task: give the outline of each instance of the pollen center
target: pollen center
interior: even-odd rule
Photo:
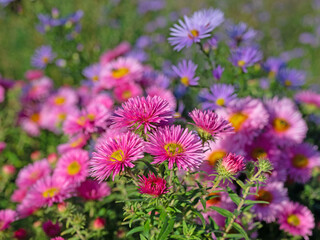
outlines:
[[[290,225],[294,226],[298,226],[300,224],[300,220],[298,216],[294,214],[292,214],[288,216],[287,221]]]
[[[53,187],[48,189],[42,193],[43,197],[46,198],[51,197],[51,198],[55,196],[59,191],[59,189],[55,187]]]
[[[230,119],[229,120],[234,128],[236,132],[239,131],[243,123],[247,120],[248,116],[247,115],[242,113],[243,112],[239,112],[234,114],[230,117]]]
[[[112,76],[115,78],[119,78],[123,77],[129,73],[129,69],[125,67],[121,68],[120,68],[112,70]]]
[[[220,106],[224,106],[225,102],[225,99],[221,98],[219,98],[216,100],[216,104]]]
[[[247,63],[243,60],[239,60],[237,63],[239,67],[242,67]]]
[[[199,36],[199,31],[196,30],[194,29],[190,31],[190,34],[188,34],[188,37],[192,39]]]
[[[176,143],[169,143],[164,146],[164,147],[167,153],[171,156],[173,156],[179,154],[183,152],[183,149],[181,145]]]
[[[285,119],[281,118],[275,118],[272,125],[273,125],[273,128],[278,132],[284,132],[290,128],[290,125]]]
[[[185,86],[189,86],[189,78],[185,76],[180,79],[181,83],[185,85]]]
[[[79,146],[83,140],[81,137],[72,142],[70,144],[71,147],[75,147],[74,148]]]
[[[64,104],[65,102],[65,98],[60,96],[61,97],[56,97],[54,100],[54,102],[56,105],[60,105],[59,106]]]
[[[95,82],[99,80],[99,77],[96,75],[95,74],[92,78],[92,81],[96,81]]]
[[[284,85],[288,87],[290,87],[292,84],[293,83],[289,80],[285,80]]]
[[[110,155],[110,160],[113,161],[123,161],[124,159],[124,153],[121,149],[119,150],[118,150],[112,153],[111,157]]]
[[[72,164],[71,162],[67,168],[67,171],[69,175],[74,175],[78,174],[81,168],[81,166],[77,161],[73,161]]]
[[[79,124],[81,126],[85,125],[86,121],[86,120],[85,116],[82,116],[77,119],[77,124]]]
[[[300,154],[295,155],[292,159],[292,163],[294,167],[299,168],[305,168],[307,166],[309,161],[308,162],[308,157],[307,159],[304,155]]]
[[[35,113],[30,116],[31,121],[36,122],[34,123],[38,123],[40,119],[40,114],[39,113]]]
[[[49,61],[49,58],[47,57],[43,57],[42,60],[46,65]]]
[[[267,156],[267,152],[263,149],[264,148],[258,147],[254,149],[251,154],[252,158],[256,159],[261,158],[266,158]]]
[[[87,115],[87,119],[89,119],[89,121],[94,121],[96,116],[94,114],[90,113],[88,114]]]
[[[219,159],[221,159],[226,156],[227,153],[225,151],[219,150],[217,151],[215,151],[210,154],[208,158],[208,160],[209,164],[213,167],[215,167],[216,164]]]
[[[125,99],[129,99],[132,95],[131,91],[127,90],[122,93],[122,98]]]
[[[256,196],[256,200],[258,200],[265,201],[270,203],[273,199],[273,196],[271,192],[261,189],[258,192],[258,196]],[[262,204],[260,205],[264,205],[266,204]]]

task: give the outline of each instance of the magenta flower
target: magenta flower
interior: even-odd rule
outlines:
[[[129,100],[121,105],[122,108],[118,108],[114,113],[116,115],[112,117],[113,123],[115,128],[120,128],[127,127],[133,130],[137,130],[141,127],[144,131],[145,134],[152,129],[165,124],[168,124],[172,117],[173,113],[171,110],[168,102],[157,96],[152,97],[148,96],[147,98],[141,97],[130,98]]]
[[[237,155],[233,153],[230,153],[224,157],[223,158],[221,164],[221,166],[223,166],[227,172],[233,175],[239,173],[237,172],[243,171],[245,167],[244,158],[243,156]]]
[[[43,230],[49,238],[50,237],[55,237],[60,234],[61,230],[60,225],[59,227],[59,222],[57,222],[54,224],[51,220],[47,220],[49,221],[44,222],[42,226]]]
[[[85,180],[87,181],[82,182],[80,186],[77,189],[78,195],[86,200],[100,200],[105,197],[111,194],[111,189],[108,185],[107,183],[103,182],[100,183],[97,181],[89,179]]]
[[[168,192],[168,188],[166,185],[166,180],[153,174],[149,173],[148,177],[143,176],[139,176],[139,192],[142,194],[146,194],[151,195],[155,197],[158,197]]]
[[[139,137],[135,134],[131,132],[127,132],[119,135],[113,138],[106,138],[105,141],[100,141],[100,144],[95,148],[95,152],[93,152],[90,164],[91,166],[91,176],[99,180],[100,182],[106,179],[113,173],[113,181],[115,176],[121,172],[125,171],[126,168],[133,168],[134,166],[133,162],[144,157],[144,141]]]
[[[278,216],[279,217],[278,221],[280,225],[280,229],[284,230],[285,231],[294,236],[301,236],[305,238],[306,239],[310,239],[307,237],[312,235],[312,229],[314,228],[315,224],[314,217],[311,212],[308,208],[298,203],[292,202],[284,202],[282,210]]]
[[[152,86],[146,89],[146,93],[151,97],[156,96],[158,96],[163,99],[167,101],[168,101],[169,105],[171,110],[175,110],[177,105],[176,99],[171,90],[166,89],[161,87],[156,86]]]
[[[8,228],[9,228],[10,224],[15,220],[16,216],[16,212],[10,209],[6,209],[4,210],[0,210],[0,231],[2,231]]]
[[[176,165],[180,169],[189,170],[193,170],[199,167],[203,161],[204,157],[203,152],[201,141],[199,137],[186,129],[181,128],[181,126],[166,126],[166,127],[157,129],[156,131],[149,135],[149,143],[147,146],[147,152],[154,156],[153,164],[161,163],[168,160],[169,169],[172,169]]]
[[[219,137],[221,133],[222,134],[227,134],[232,133],[234,132],[234,128],[232,127],[231,123],[226,120],[222,118],[212,111],[203,111],[196,109],[189,113],[189,114],[192,119],[195,123],[196,124],[191,124],[198,128],[199,135],[201,136],[202,134],[206,135],[210,135],[213,137]]]

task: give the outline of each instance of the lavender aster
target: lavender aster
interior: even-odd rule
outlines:
[[[192,62],[191,60],[187,61],[188,60],[183,60],[182,62],[178,63],[178,67],[174,66],[172,68],[174,71],[180,78],[181,83],[186,86],[194,86],[198,84],[199,77],[195,77],[195,72],[197,68],[197,65]]]
[[[32,64],[32,66],[39,68],[44,68],[50,63],[53,61],[56,55],[53,52],[51,46],[41,46],[40,48],[36,49],[35,53],[32,58],[31,62]]]
[[[237,67],[239,67],[244,71],[242,72],[247,72],[247,67],[253,66],[256,63],[262,60],[262,53],[257,48],[253,47],[241,47],[232,52],[230,60],[233,65]]]

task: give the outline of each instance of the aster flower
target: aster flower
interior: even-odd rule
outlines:
[[[221,176],[226,177],[234,175],[244,170],[245,166],[244,161],[244,157],[233,153],[229,153],[229,154],[222,158],[222,161],[218,162],[217,169],[218,174]]]
[[[248,27],[246,23],[241,22],[238,24],[229,25],[226,30],[228,35],[232,40],[232,45],[234,46],[238,46],[242,43],[245,42],[249,42],[255,38],[257,34],[257,32],[253,29]]]
[[[114,181],[115,176],[121,172],[125,171],[126,168],[133,168],[134,166],[133,162],[144,157],[144,143],[142,139],[135,134],[131,132],[127,132],[119,135],[117,137],[105,139],[105,141],[101,141],[99,145],[95,147],[95,152],[93,152],[92,157],[90,161],[91,169],[91,176],[99,180],[100,182],[109,177],[112,172]]]
[[[139,85],[132,82],[127,82],[129,83],[124,83],[115,87],[114,92],[115,99],[119,102],[123,102],[128,100],[130,98],[135,97],[141,95],[143,91]]]
[[[53,61],[56,55],[53,52],[51,46],[42,46],[37,49],[36,49],[35,53],[32,58],[31,63],[32,61],[32,66],[39,68],[44,68],[50,63]]]
[[[220,80],[221,78],[222,73],[224,72],[224,68],[222,67],[220,66],[222,65],[218,65],[213,71],[212,69],[212,73],[213,77],[217,80]]]
[[[63,87],[59,88],[58,92],[52,95],[51,96],[48,100],[52,107],[53,106],[57,108],[66,108],[74,106],[75,106],[76,102],[77,104],[78,98],[76,93],[72,88],[68,87]]]
[[[121,105],[121,108],[118,108],[114,113],[115,115],[111,118],[113,122],[113,126],[116,128],[120,128],[127,127],[133,130],[137,130],[140,128],[146,133],[152,129],[162,125],[168,124],[171,119],[173,114],[171,110],[168,102],[157,96],[152,97],[148,96],[147,98],[141,97],[130,98],[129,100]]]
[[[296,93],[295,98],[295,100],[301,104],[305,105],[305,109],[309,112],[312,112],[316,110],[316,109],[320,109],[320,94],[315,92],[311,90],[304,90]]]
[[[271,182],[264,186],[259,188],[258,193],[256,187],[251,189],[251,193],[257,193],[256,195],[249,195],[249,199],[257,201],[263,201],[268,202],[268,204],[260,203],[256,204],[252,207],[251,211],[255,213],[257,217],[260,221],[265,221],[269,223],[275,221],[283,206],[282,207],[283,202],[288,200],[287,193],[287,189],[284,187],[282,182]]]
[[[167,101],[169,104],[171,110],[175,110],[177,105],[176,99],[173,94],[172,91],[169,90],[161,87],[153,86],[146,89],[147,96],[148,95],[151,97],[157,96]]]
[[[154,161],[151,163],[156,164],[161,163],[168,160],[169,169],[171,169],[176,165],[178,169],[189,170],[193,170],[199,167],[203,160],[203,151],[201,141],[199,137],[186,129],[181,128],[181,126],[166,126],[166,127],[157,129],[157,130],[149,135],[149,143],[147,146],[147,152],[154,156]]]
[[[269,57],[263,65],[264,69],[266,70],[269,75],[269,78],[274,78],[278,73],[280,69],[284,68],[286,64],[285,63],[282,59],[273,57]]]
[[[30,200],[25,198],[21,203],[21,204],[18,205],[16,209],[17,213],[19,219],[25,218],[31,215],[36,212],[39,208],[40,207],[36,206],[36,202],[28,201]]]
[[[30,81],[36,80],[42,78],[44,76],[44,72],[42,70],[34,69],[30,69],[32,70],[28,70],[25,74],[25,78]]]
[[[299,144],[293,145],[287,148],[287,160],[289,160],[289,163],[288,174],[290,178],[297,182],[304,183],[308,181],[311,177],[311,172],[314,167],[319,166],[320,166],[320,154],[317,150],[317,147],[311,145],[307,143],[303,143]]]
[[[149,173],[148,177],[143,176],[139,176],[139,189],[138,189],[141,194],[145,194],[150,195],[154,197],[158,197],[166,193],[167,193],[169,188],[165,185],[167,185],[166,180],[153,174]]]
[[[276,79],[284,86],[289,88],[294,89],[301,87],[305,82],[306,78],[306,74],[305,72],[301,70],[291,69],[284,68],[279,71],[277,76]]]
[[[218,9],[208,8],[210,9],[204,9],[194,12],[195,13],[191,16],[191,20],[195,22],[199,22],[200,23],[209,30],[211,31],[220,25],[224,20],[224,16],[223,12]]]
[[[54,172],[54,177],[58,178],[56,179],[61,179],[61,181],[67,181],[71,184],[79,184],[85,180],[87,176],[88,172],[88,165],[89,155],[87,151],[80,149],[74,149],[76,150],[71,150],[66,153],[62,155],[57,164],[56,168]]]
[[[18,203],[22,202],[26,195],[28,191],[28,188],[24,187],[26,188],[19,188],[15,190],[11,196],[11,201],[14,202],[18,202]]]
[[[268,114],[264,107],[263,103],[258,99],[254,99],[250,97],[245,98],[232,101],[226,109],[217,109],[217,114],[228,120],[234,128],[235,132],[229,139],[233,144],[237,144],[241,145],[248,144],[264,129],[268,122]]]
[[[200,97],[203,101],[202,106],[204,109],[215,110],[222,107],[228,106],[229,103],[233,100],[237,98],[234,87],[232,85],[222,84],[213,84],[210,88],[210,92],[206,89],[204,90],[200,93]]]
[[[82,73],[87,79],[93,82],[98,82],[99,80],[100,73],[101,69],[99,62],[98,64],[94,64],[85,68]]]
[[[178,63],[178,67],[174,66],[172,68],[174,71],[180,78],[181,83],[186,86],[193,86],[198,85],[198,83],[199,77],[195,77],[195,72],[197,68],[197,65],[192,62],[191,60],[187,61],[188,60],[183,60],[182,62]]]
[[[50,166],[47,160],[48,159],[42,159],[44,160],[37,161],[33,163],[26,166],[22,169],[20,171],[17,178],[16,183],[18,187],[23,189],[31,186],[37,182],[41,178],[50,174],[51,170]]]
[[[199,136],[203,139],[207,139],[219,137],[223,134],[227,134],[235,132],[230,122],[222,118],[212,111],[203,111],[196,109],[189,113],[189,115],[195,123],[196,124],[191,124],[197,127],[197,129]]]
[[[68,141],[70,142],[62,144],[61,143],[58,147],[58,151],[60,155],[61,154],[65,153],[70,150],[74,149],[78,149],[81,148],[86,145],[87,141],[89,137],[90,136],[88,136],[84,134],[79,134],[74,136]]]
[[[49,175],[44,177],[36,182],[32,187],[24,200],[25,204],[29,204],[32,206],[40,207],[45,206],[51,206],[55,203],[59,203],[68,198],[72,196],[74,191],[73,185],[70,184],[70,182],[60,180],[55,177]]]
[[[257,48],[253,47],[242,47],[238,48],[231,53],[230,61],[234,66],[239,67],[241,68],[243,72],[247,72],[247,67],[253,66],[253,65],[262,60],[262,53]]]
[[[44,222],[42,226],[43,231],[45,232],[48,237],[55,237],[60,234],[61,230],[61,228],[58,221],[57,223],[56,221],[55,225],[51,220],[47,220],[49,221]]]
[[[268,128],[266,130],[266,134],[268,135],[276,142],[280,145],[288,145],[289,142],[301,143],[305,137],[307,132],[307,125],[303,119],[301,114],[297,109],[293,101],[287,98],[279,99],[277,97],[265,101],[265,105],[270,115]]]
[[[108,63],[120,56],[125,54],[130,51],[131,48],[130,43],[126,42],[121,42],[120,44],[111,50],[109,50],[102,54],[100,58],[100,64],[103,66]]]
[[[100,79],[101,86],[107,89],[110,89],[116,86],[118,86],[125,82],[129,82],[138,80],[142,76],[143,68],[142,66],[136,59],[128,57],[127,58],[121,57],[103,66],[101,66],[100,77],[99,75]]]
[[[30,82],[30,83],[23,87],[22,100],[28,102],[29,100],[40,101],[44,99],[49,96],[51,91],[53,87],[53,83],[51,79],[47,77],[44,77],[37,79]]]
[[[282,210],[278,216],[279,218],[280,229],[281,229],[285,231],[294,236],[301,236],[305,239],[309,239],[309,237],[307,237],[312,235],[312,229],[314,228],[315,224],[314,217],[311,212],[308,208],[298,203],[292,202],[284,202]]]
[[[15,220],[16,216],[16,212],[14,210],[8,209],[4,209],[6,210],[0,210],[0,231],[2,231],[8,228],[9,228],[10,224]]]
[[[111,189],[108,185],[108,184],[104,182],[100,182],[100,183],[97,181],[89,179],[85,180],[87,181],[82,182],[80,186],[77,189],[78,195],[88,201],[89,200],[100,200],[105,197],[111,194]]]

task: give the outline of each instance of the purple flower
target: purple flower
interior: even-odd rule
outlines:
[[[210,87],[210,91],[206,90],[208,89],[203,90],[200,94],[200,96],[203,100],[202,107],[205,109],[214,110],[223,107],[227,106],[232,100],[236,99],[237,95],[235,94],[235,90],[233,86],[232,85],[220,84],[215,84]]]
[[[197,65],[192,62],[191,60],[187,61],[188,60],[183,60],[182,62],[178,63],[178,67],[174,66],[172,68],[174,71],[180,78],[181,83],[186,86],[193,86],[198,85],[198,83],[199,77],[195,77],[195,72],[197,68]]]
[[[215,79],[220,80],[221,78],[222,73],[224,72],[224,68],[222,67],[220,66],[222,65],[218,65],[212,72],[213,75]]]
[[[241,22],[238,24],[231,25],[227,27],[227,32],[228,36],[232,39],[232,45],[234,46],[238,46],[243,42],[250,41],[256,37],[257,33],[254,29],[248,27],[245,23]]]
[[[99,77],[101,68],[99,62],[98,64],[94,64],[89,66],[84,69],[82,73],[85,77],[93,82],[97,82],[99,81]]]
[[[286,64],[281,58],[271,57],[269,58],[268,58],[266,62],[265,62],[263,66],[264,68],[268,73],[270,78],[274,78],[276,76],[280,69],[284,68]]]
[[[262,52],[257,49],[258,48],[252,47],[241,47],[232,52],[230,60],[233,65],[237,67],[239,67],[244,71],[242,72],[247,72],[247,67],[253,66],[256,63],[262,60]]]
[[[33,66],[39,68],[44,68],[50,63],[53,61],[56,55],[53,52],[51,46],[42,46],[38,48],[37,48],[34,55],[33,56],[31,61],[32,65]]]
[[[304,71],[295,69],[281,69],[278,74],[277,76],[277,80],[283,85],[289,88],[294,89],[301,87],[305,82],[306,78],[306,74]]]

